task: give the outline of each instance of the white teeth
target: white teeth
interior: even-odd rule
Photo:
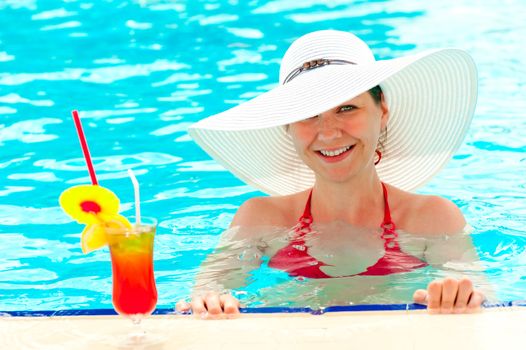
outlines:
[[[351,148],[351,146],[348,146],[335,150],[332,151],[320,150],[320,153],[325,156],[329,156],[332,157],[337,156],[345,152]]]

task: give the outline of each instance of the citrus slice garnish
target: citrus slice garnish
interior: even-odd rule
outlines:
[[[66,189],[60,196],[59,201],[60,205],[65,212],[79,223],[90,224],[99,224],[104,220],[100,217],[117,215],[119,207],[119,200],[113,192],[105,188],[98,185],[79,185]]]
[[[81,237],[81,245],[83,253],[88,253],[94,250],[99,249],[108,244],[108,237],[107,233],[108,229],[131,229],[132,226],[128,220],[122,215],[117,214],[110,216],[104,216],[105,220],[100,223],[87,225],[83,231]]]
[[[104,223],[107,228],[115,228],[113,229],[121,228],[130,229],[132,228],[132,224],[123,216],[119,214],[108,216],[103,216]]]
[[[98,224],[91,224],[86,226],[81,235],[81,247],[84,254],[88,253],[94,250],[99,249],[104,246],[108,243],[107,237],[102,225]]]

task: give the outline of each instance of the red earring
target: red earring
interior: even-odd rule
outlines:
[[[374,163],[374,165],[380,164],[379,163],[382,157],[382,154],[380,150],[375,150],[376,154],[377,154],[378,158]]]

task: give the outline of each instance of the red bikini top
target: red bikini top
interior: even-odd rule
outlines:
[[[381,226],[382,230],[381,238],[384,240],[384,245],[385,253],[374,265],[370,266],[364,271],[360,273],[346,276],[331,276],[324,273],[320,268],[322,266],[331,266],[310,256],[308,252],[308,248],[305,244],[304,236],[311,231],[311,224],[313,220],[311,212],[311,207],[312,189],[309,195],[304,212],[300,219],[295,231],[296,236],[288,245],[280,249],[269,261],[268,266],[277,269],[282,270],[295,277],[298,276],[309,278],[330,278],[360,276],[377,276],[408,272],[428,265],[427,263],[416,257],[401,251],[397,240],[398,236],[395,230],[395,225],[392,221],[388,201],[388,196],[386,186],[382,183],[384,202],[384,218]]]

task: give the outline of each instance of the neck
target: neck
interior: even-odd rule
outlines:
[[[375,171],[373,176],[362,179],[353,179],[343,183],[328,182],[321,179],[316,179],[312,195],[311,212],[315,222],[325,222],[342,221],[360,227],[378,227],[383,220],[384,212],[384,200],[382,186],[378,176]]]

